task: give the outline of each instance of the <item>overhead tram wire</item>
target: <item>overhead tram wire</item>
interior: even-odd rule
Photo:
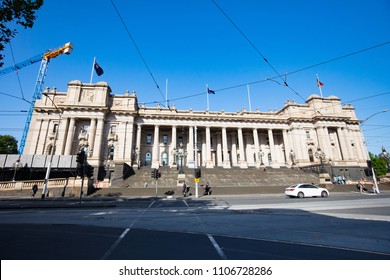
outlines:
[[[282,76],[286,76],[285,75],[281,75],[271,63],[266,58],[260,51],[245,34],[237,25],[227,14],[215,1],[216,0],[211,0],[220,11],[230,22],[238,31],[247,41],[252,47],[262,58],[277,75],[277,78],[283,79],[282,80],[283,85],[290,89],[292,91],[304,101],[306,100],[295,90],[290,86]]]
[[[345,58],[351,56],[367,51],[390,44],[390,41],[388,41],[383,43],[379,44],[350,53],[331,59],[321,62],[308,66],[289,72],[283,75],[250,82],[243,83],[239,84],[218,89],[215,89],[216,92],[224,91],[242,87],[249,85],[257,84],[269,81],[273,81],[280,84],[274,80],[277,78],[290,75],[313,68],[329,63]],[[173,101],[185,99],[194,97],[206,94],[204,91],[203,93],[195,94],[190,95],[174,99],[170,99],[169,101]],[[357,100],[347,101],[343,103],[349,103],[360,100],[360,99]],[[145,104],[159,103],[156,101],[152,102],[146,102]],[[382,95],[389,94],[390,92],[386,92],[378,95]],[[367,99],[365,97],[361,99]],[[374,97],[376,96],[371,96]],[[161,102],[163,101],[158,101]]]
[[[19,86],[22,96],[22,100],[26,100],[24,96],[24,94],[21,83],[19,75],[19,71],[17,70],[15,70]],[[14,66],[16,66],[16,61],[14,56],[14,52],[13,51],[11,42],[9,42],[10,49],[12,58],[13,60]]]
[[[147,63],[139,48],[134,39],[132,35],[122,17],[113,0],[110,0],[119,18],[127,33],[130,38],[140,57],[143,63],[150,75],[153,81],[159,92],[165,101],[165,99],[164,95],[161,90],[156,80]]]

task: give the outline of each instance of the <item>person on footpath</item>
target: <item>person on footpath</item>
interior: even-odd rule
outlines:
[[[38,190],[38,185],[35,183],[32,187],[32,193],[31,197],[35,197],[36,194]]]

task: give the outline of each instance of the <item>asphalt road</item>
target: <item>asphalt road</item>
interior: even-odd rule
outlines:
[[[129,259],[142,260],[158,259],[175,260],[216,260],[220,259],[265,260],[297,260],[358,259],[364,260],[381,259],[390,260],[390,194],[366,196],[358,194],[338,194],[326,199],[319,198],[307,199],[291,199],[276,195],[271,195],[191,199],[129,199],[123,198],[112,201],[91,201],[90,207],[76,207],[75,201],[45,201],[41,207],[36,203],[31,207],[22,207],[23,201],[12,201],[12,207],[3,207],[8,201],[0,201],[3,206],[0,212],[0,257],[4,260],[37,259],[70,260],[79,259],[102,260],[125,260]],[[23,203],[32,204],[31,199]]]

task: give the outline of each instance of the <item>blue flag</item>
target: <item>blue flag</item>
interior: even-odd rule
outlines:
[[[95,60],[94,68],[96,72],[97,75],[100,76],[104,73],[103,69],[99,66],[97,62]]]

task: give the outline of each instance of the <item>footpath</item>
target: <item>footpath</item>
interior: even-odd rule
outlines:
[[[141,199],[143,200],[147,199],[151,200],[158,199],[184,199],[179,190],[173,189],[175,193],[171,194],[172,190],[168,193],[166,188],[158,189],[156,197],[156,189],[152,186],[145,188],[113,188],[101,189],[88,196],[83,196],[80,201],[80,197],[47,197],[43,200],[39,191],[35,197],[31,197],[31,192],[26,190],[18,193],[3,191],[0,192],[0,209],[33,209],[56,208],[81,208],[114,207],[124,201]],[[191,195],[185,198],[186,199],[212,200],[221,198],[225,196],[244,197],[252,197],[270,195],[278,195],[283,196],[285,187],[261,187],[238,187],[212,188],[213,194],[209,196],[203,196],[203,189],[199,189],[199,197],[195,198],[195,189],[190,188]],[[360,194],[354,185],[334,185],[334,188],[330,190],[330,198],[332,194],[353,193],[357,195],[377,195],[370,191],[364,194]],[[390,184],[381,184],[380,187],[381,194],[390,194]]]

